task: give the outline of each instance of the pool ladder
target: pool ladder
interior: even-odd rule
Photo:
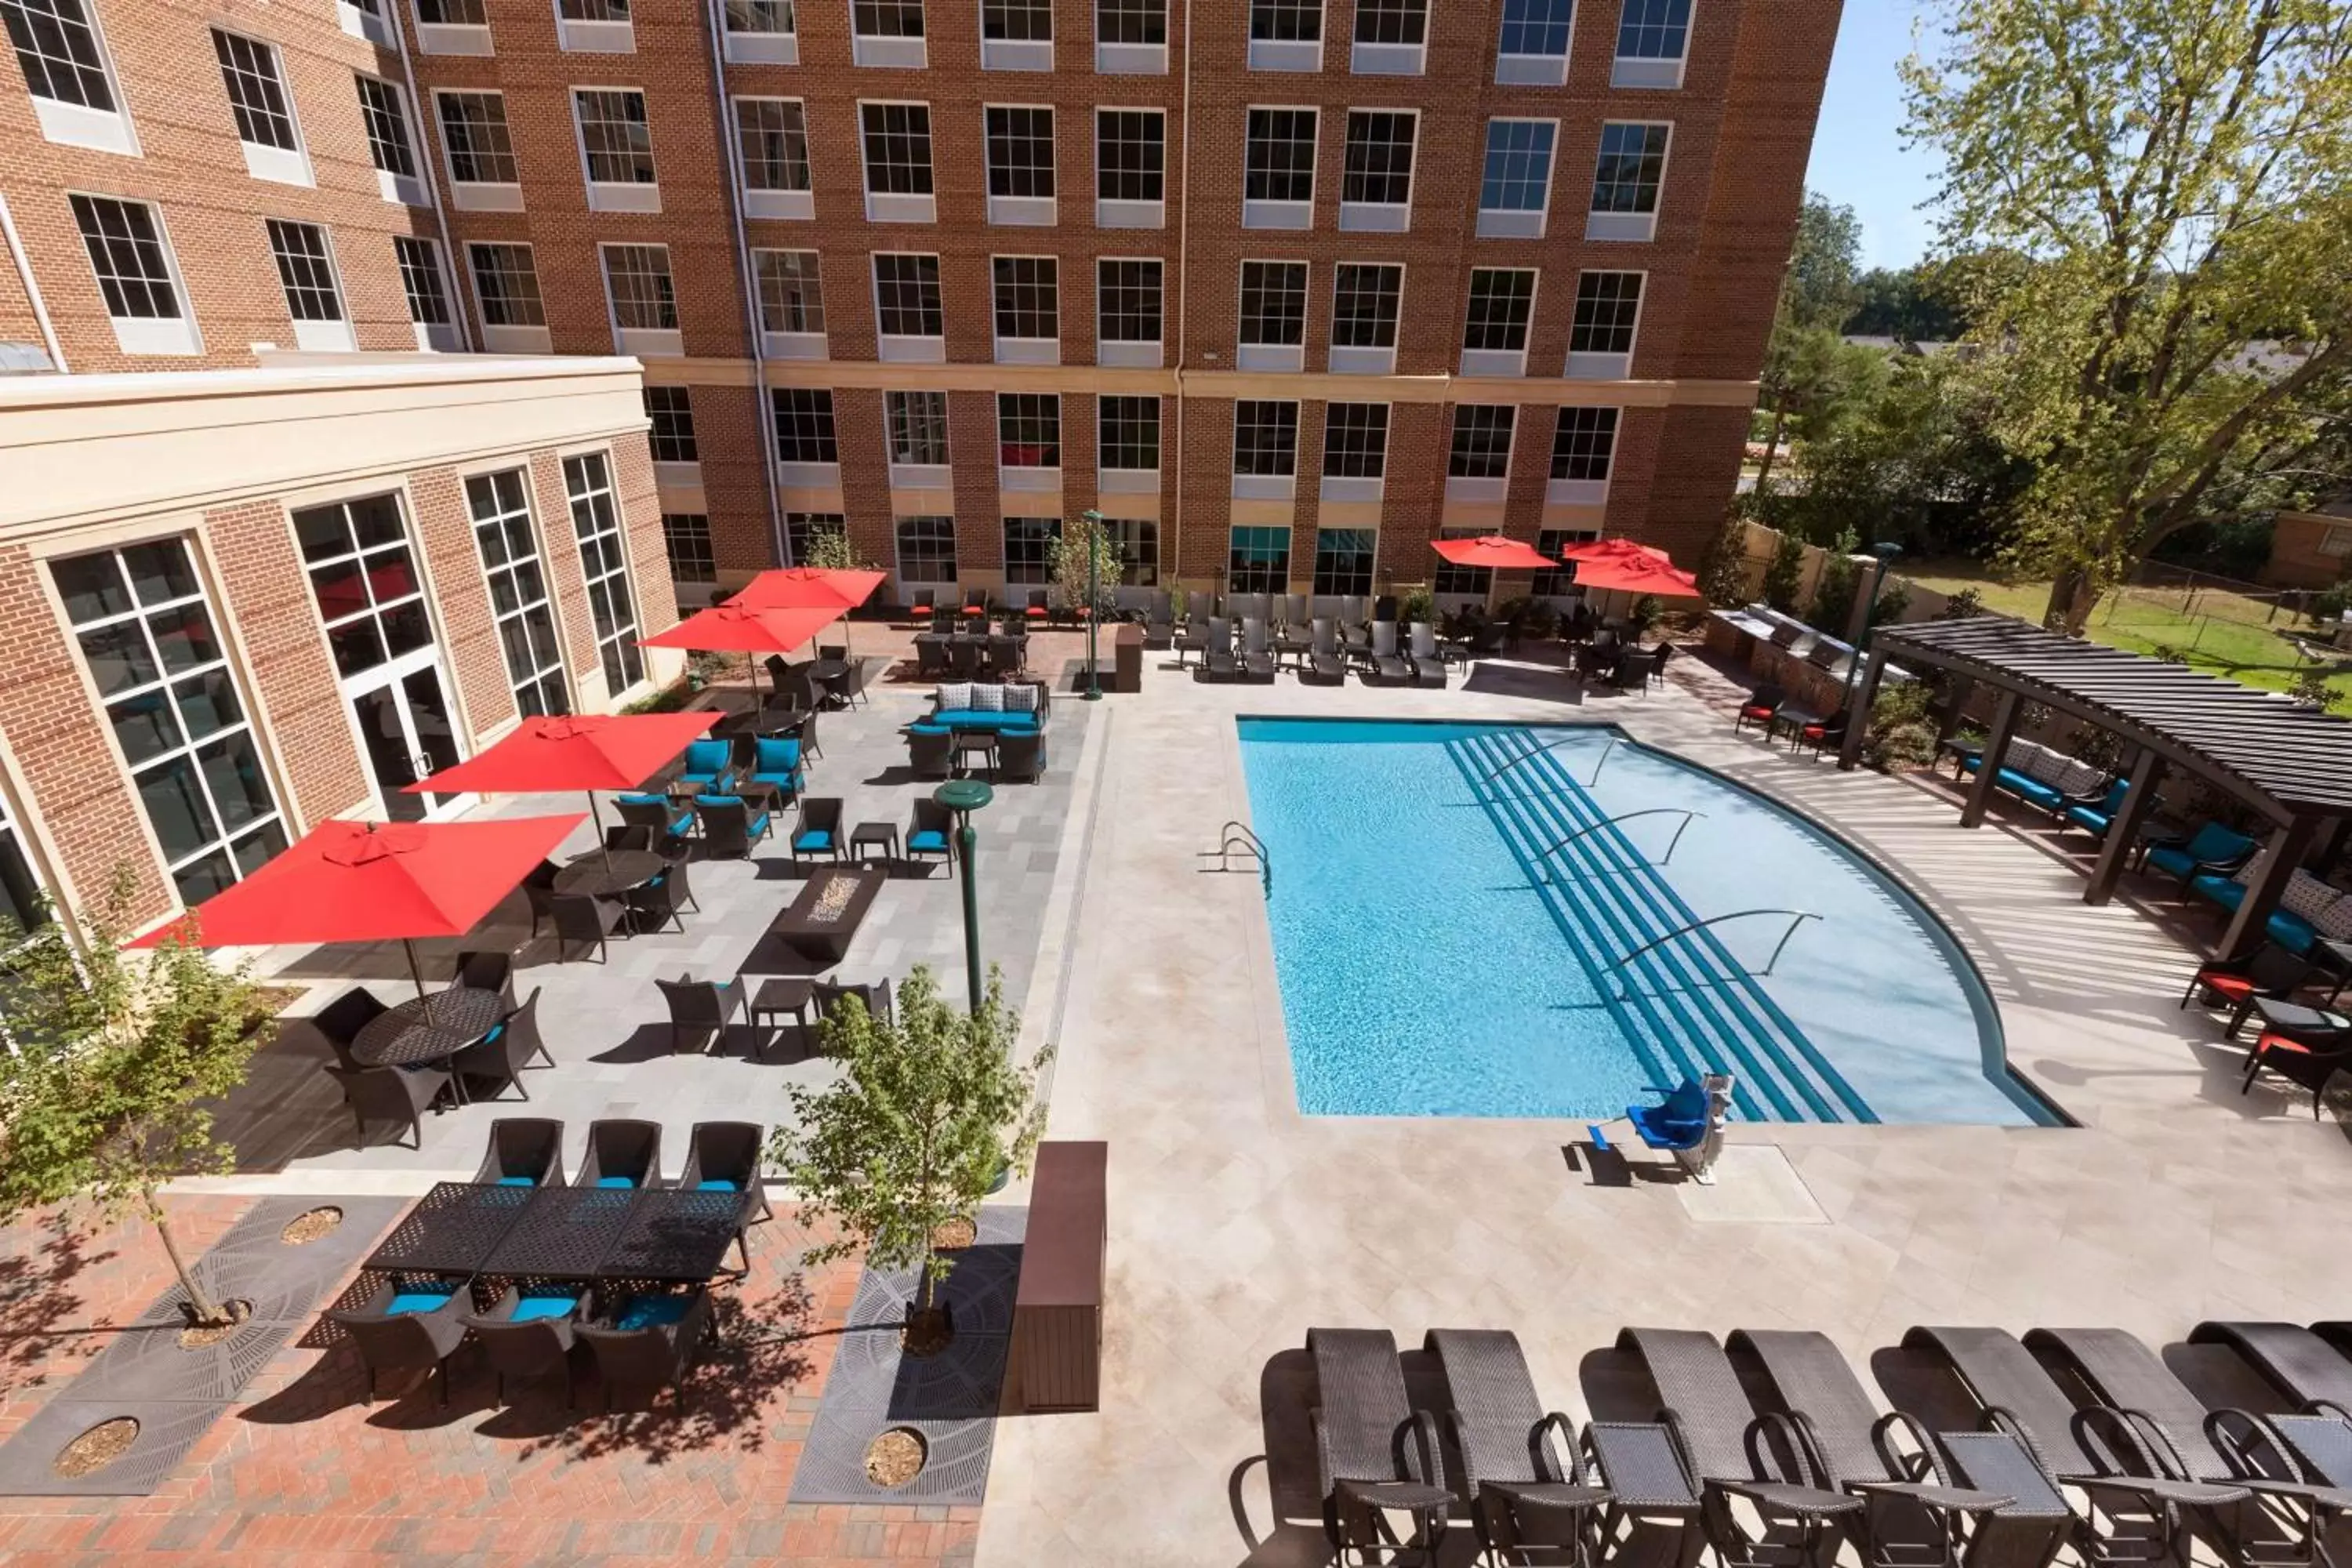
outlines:
[[[1228,872],[1255,868],[1260,873],[1264,895],[1270,899],[1273,877],[1270,856],[1262,841],[1250,827],[1237,820],[1228,820],[1221,830],[1221,844],[1216,849],[1200,852],[1202,859],[1213,859],[1217,863],[1201,868],[1203,872]],[[1236,854],[1246,858],[1240,866],[1234,863]]]

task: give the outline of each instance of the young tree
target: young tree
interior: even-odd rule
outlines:
[[[1968,287],[1969,365],[1989,394],[2001,443],[2035,465],[2010,545],[2012,565],[2053,574],[2048,620],[2078,632],[2099,597],[2168,535],[2208,514],[2291,501],[2312,487],[2311,457],[2352,410],[2352,290],[2343,287],[2343,258],[2352,250],[2352,0],[1967,0],[1952,12],[1937,59],[1906,61],[1911,137],[1943,156],[1940,230],[1946,247],[2006,247],[2023,264],[1977,269]]]
[[[824,570],[858,570],[866,566],[850,541],[845,525],[819,529],[811,535],[805,552],[806,558],[799,563],[801,566]]]
[[[1736,513],[1727,516],[1706,551],[1698,574],[1700,590],[1707,604],[1717,608],[1733,608],[1747,602],[1748,571],[1746,546],[1748,522]]]
[[[1840,327],[1854,304],[1861,233],[1859,219],[1852,207],[1832,203],[1817,193],[1806,193],[1768,345],[1759,385],[1759,405],[1770,415],[1769,434],[1755,487],[1765,492],[1788,418],[1822,404],[1836,376]]]
[[[864,1252],[881,1268],[920,1266],[920,1289],[908,1327],[910,1341],[936,1344],[952,1331],[937,1306],[937,1288],[953,1264],[934,1247],[934,1232],[950,1221],[970,1218],[1005,1168],[1025,1172],[1043,1130],[1044,1108],[1034,1100],[1034,1077],[1051,1051],[1024,1068],[1012,1060],[1019,1018],[1003,1007],[1000,975],[992,970],[982,1009],[970,1016],[945,1004],[927,966],[917,965],[897,994],[894,1019],[877,1019],[856,999],[844,1002],[823,1024],[824,1049],[846,1070],[828,1088],[791,1087],[792,1117],[772,1136],[770,1158],[803,1198],[805,1218],[836,1222],[839,1235],[804,1255],[811,1266]]]
[[[1088,542],[1091,538],[1095,545],[1094,577],[1099,601],[1091,606],[1097,616],[1108,613],[1114,602],[1113,592],[1121,581],[1125,562],[1116,539],[1108,529],[1081,515],[1066,521],[1049,550],[1048,574],[1066,605],[1088,606],[1089,573]]]
[[[1804,567],[1804,541],[1794,531],[1783,530],[1780,534],[1763,578],[1761,594],[1769,606],[1784,614],[1794,614]]]
[[[247,1062],[269,1035],[247,967],[218,971],[200,950],[169,942],[146,954],[124,954],[137,886],[126,868],[84,921],[80,951],[53,924],[14,948],[5,1022],[14,1052],[0,1051],[0,1215],[13,1215],[35,1205],[82,1198],[110,1215],[136,1212],[154,1226],[197,1324],[218,1325],[230,1317],[190,1273],[159,1198],[161,1186],[178,1175],[224,1173],[233,1167],[234,1147],[214,1137],[211,1105],[244,1081]]]

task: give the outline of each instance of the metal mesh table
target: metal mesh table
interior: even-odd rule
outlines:
[[[547,1187],[536,1189],[527,1209],[478,1267],[478,1273],[507,1278],[593,1279],[598,1276],[604,1259],[622,1236],[632,1207],[644,1194],[633,1188]]]
[[[538,1188],[445,1182],[436,1184],[407,1212],[362,1267],[380,1272],[462,1275],[474,1273],[524,1213]]]
[[[420,998],[412,998],[395,1005],[362,1027],[350,1047],[352,1058],[363,1067],[406,1066],[442,1061],[475,1043],[506,1017],[508,1008],[502,994],[497,990],[456,986]]]
[[[704,1281],[720,1270],[727,1250],[740,1231],[751,1196],[740,1191],[661,1189],[640,1192],[630,1210],[625,1231],[604,1258],[598,1274],[608,1279],[680,1281]]]
[[[662,856],[649,850],[593,851],[571,862],[556,874],[551,886],[557,895],[585,895],[594,897],[615,897],[648,883],[666,869],[667,862]]]

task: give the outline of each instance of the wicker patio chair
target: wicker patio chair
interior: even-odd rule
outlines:
[[[353,1115],[360,1147],[365,1147],[365,1124],[372,1120],[404,1123],[420,1152],[422,1139],[421,1114],[452,1081],[450,1071],[439,1067],[402,1068],[385,1067],[351,1068],[329,1066],[324,1070],[339,1082]]]
[[[1348,1552],[1384,1549],[1392,1543],[1374,1535],[1373,1521],[1381,1511],[1408,1512],[1415,1519],[1416,1534],[1407,1544],[1434,1563],[1454,1497],[1445,1482],[1443,1450],[1435,1421],[1428,1412],[1411,1407],[1393,1338],[1387,1330],[1309,1329],[1306,1342],[1318,1373],[1318,1403],[1310,1409],[1327,1537],[1344,1562]]]
[[[589,1124],[586,1154],[572,1184],[583,1187],[631,1187],[657,1188],[663,1186],[659,1161],[661,1127],[658,1122],[638,1120],[608,1119],[593,1121]]]
[[[359,1063],[351,1054],[351,1047],[363,1028],[391,1009],[364,986],[353,986],[341,993],[331,1004],[306,1021],[327,1043],[341,1067],[352,1070],[362,1070]]]
[[[349,1333],[367,1370],[366,1404],[374,1403],[380,1373],[386,1371],[424,1371],[437,1376],[439,1405],[448,1404],[447,1359],[460,1347],[468,1331],[464,1316],[470,1303],[467,1283],[462,1279],[386,1279],[358,1308],[331,1310],[325,1315]]]
[[[1507,1330],[1432,1330],[1423,1347],[1443,1367],[1452,1402],[1447,1416],[1473,1504],[1472,1521],[1485,1551],[1501,1562],[1533,1563],[1532,1550],[1547,1550],[1580,1568],[1587,1568],[1597,1560],[1599,1510],[1611,1500],[1608,1489],[1585,1483],[1572,1422],[1541,1406],[1517,1336]]]
[[[730,1023],[738,1018],[749,1023],[746,985],[740,977],[723,982],[699,981],[685,975],[675,981],[655,979],[668,1008],[671,1052],[677,1055],[690,1037],[698,1052],[709,1056],[724,1045]]]
[[[563,1374],[566,1409],[574,1406],[572,1359],[577,1315],[586,1287],[549,1283],[523,1286],[509,1283],[488,1312],[465,1314],[462,1324],[473,1333],[496,1380],[496,1401],[504,1406],[508,1377],[536,1378],[560,1370]]]
[[[709,1323],[711,1299],[698,1288],[683,1293],[623,1296],[613,1304],[606,1321],[579,1326],[575,1337],[591,1348],[604,1389],[605,1409],[609,1414],[616,1387],[642,1384],[656,1392],[663,1384],[675,1384],[680,1410],[688,1407],[684,1376]]]
[[[677,1184],[680,1190],[736,1192],[745,1194],[744,1217],[735,1232],[745,1272],[749,1271],[748,1242],[745,1233],[749,1226],[766,1222],[773,1218],[761,1172],[766,1130],[756,1123],[735,1121],[697,1122],[692,1130],[685,1167]]]
[[[2210,1321],[2199,1323],[2189,1335],[2190,1344],[2224,1346],[2300,1407],[2325,1404],[2352,1413],[2352,1359],[2319,1332],[2293,1323]]]
[[[478,1184],[561,1186],[565,1183],[561,1152],[565,1125],[559,1120],[541,1118],[502,1118],[493,1121],[484,1159],[473,1180]]]

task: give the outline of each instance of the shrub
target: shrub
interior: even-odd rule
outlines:
[[[1948,621],[1973,617],[1984,614],[1981,591],[1972,587],[1965,587],[1950,593],[1945,605],[1935,618]]]
[[[2324,712],[2336,705],[2338,699],[2329,684],[2329,672],[2322,668],[2296,671],[2288,694],[2299,706]]]
[[[1627,611],[1626,621],[1638,636],[1647,633],[1658,624],[1664,613],[1662,601],[1655,595],[1644,594],[1636,597]]]
[[[1801,582],[1804,563],[1804,543],[1792,533],[1784,532],[1780,535],[1765,574],[1762,587],[1763,599],[1771,608],[1785,614],[1794,614],[1796,607],[1796,598]]]
[[[1400,618],[1408,625],[1416,622],[1429,622],[1433,619],[1434,597],[1433,587],[1426,584],[1416,584],[1407,587],[1400,596]]]
[[[1899,624],[1910,605],[1912,597],[1909,584],[1898,578],[1878,596],[1869,618],[1869,624],[1873,626]]]
[[[1706,552],[1699,573],[1699,586],[1707,605],[1720,608],[1735,607],[1747,601],[1747,554],[1745,547],[1747,522],[1736,514],[1727,516]]]
[[[1929,692],[1922,683],[1884,687],[1874,704],[1863,749],[1863,760],[1874,770],[1887,773],[1930,764],[1936,753],[1936,727],[1928,713]]]
[[[1843,637],[1853,610],[1861,581],[1861,570],[1853,554],[1858,544],[1858,536],[1851,528],[1843,531],[1828,547],[1807,619],[1813,626],[1834,637]]]

